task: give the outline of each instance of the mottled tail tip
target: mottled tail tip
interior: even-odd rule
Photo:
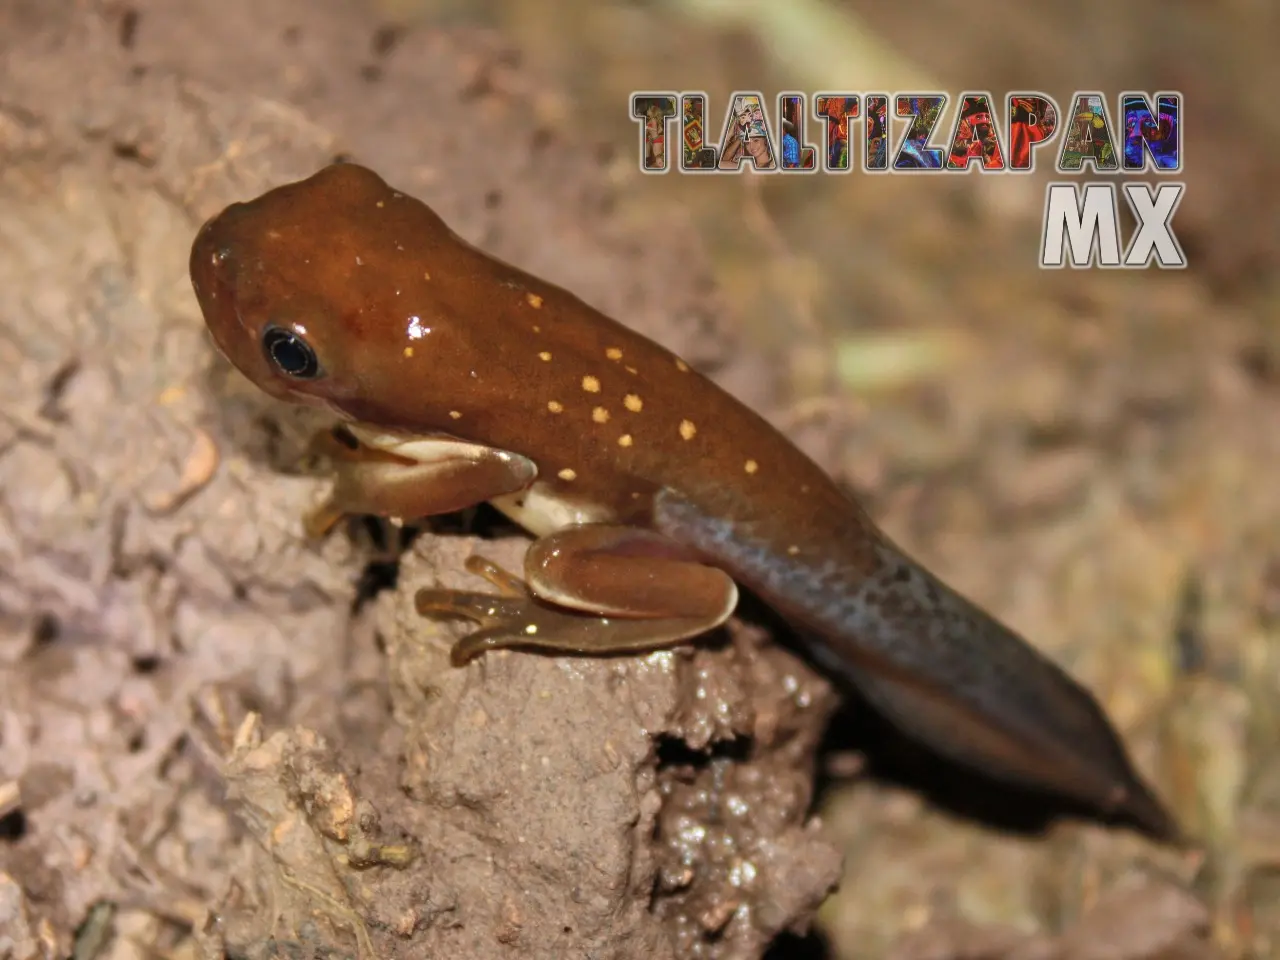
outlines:
[[[1171,813],[1153,791],[1139,781],[1134,781],[1123,793],[1115,807],[1115,813],[1147,837],[1157,842],[1180,848],[1189,846],[1190,842]]]

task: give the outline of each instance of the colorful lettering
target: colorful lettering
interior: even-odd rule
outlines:
[[[870,172],[888,171],[888,150],[890,127],[888,119],[888,96],[880,94],[866,96],[866,123],[864,146],[864,169]]]
[[[975,160],[981,163],[980,169],[987,171],[1005,171],[1004,154],[993,114],[990,94],[978,93],[962,95],[947,161],[947,169],[967,171]]]
[[[1097,93],[1079,93],[1073,99],[1073,106],[1067,120],[1066,134],[1057,167],[1060,172],[1077,172],[1083,170],[1087,163],[1092,163],[1096,172],[1117,171],[1119,164],[1103,97]]]
[[[1182,170],[1182,95],[1176,92],[1122,92],[1113,105],[1124,127],[1114,127],[1103,94],[1090,91],[1076,92],[1066,112],[1046,93],[1012,92],[1007,98],[1007,127],[996,113],[999,106],[989,92],[971,91],[959,95],[957,112],[949,141],[939,145],[931,142],[951,99],[946,93],[883,94],[823,93],[812,95],[812,112],[805,115],[809,96],[795,91],[778,94],[776,116],[768,113],[761,93],[741,90],[731,95],[718,143],[706,130],[709,97],[702,92],[679,93],[651,91],[631,94],[631,117],[641,124],[641,171],[660,175],[673,166],[676,143],[669,134],[670,122],[679,110],[679,167],[685,173],[741,173],[747,162],[755,172],[812,173],[818,171],[842,174],[851,172],[855,123],[865,117],[862,167],[868,172],[970,171],[976,160],[982,172],[1034,172],[1036,150],[1060,138],[1055,167],[1060,173],[1172,173]],[[825,147],[807,142],[808,120],[817,120],[825,130]],[[891,146],[892,116],[908,121],[901,140]]]
[[[705,118],[707,98],[705,94],[684,94],[682,98],[682,152],[681,167],[682,171],[692,173],[714,171],[716,167],[717,155],[715,148],[705,144]]]
[[[824,122],[826,129],[826,171],[844,173],[851,171],[850,120],[859,117],[859,99],[857,95],[843,94],[817,94],[815,98],[815,116]]]
[[[648,173],[666,173],[669,168],[667,145],[667,135],[670,119],[675,116],[677,95],[672,93],[642,93],[633,95],[631,103],[632,117],[639,121],[641,126],[641,171]]]
[[[777,168],[776,151],[772,132],[764,110],[762,94],[752,92],[737,92],[732,97],[720,143],[718,169],[723,172],[741,172],[743,161],[749,161],[756,171],[771,171]]]
[[[943,169],[944,149],[928,146],[949,97],[944,94],[930,95],[900,95],[895,98],[895,113],[900,118],[910,118],[910,123],[894,159],[893,170],[930,171]]]
[[[1159,94],[1156,99],[1156,109],[1154,113],[1147,97],[1140,93],[1123,93],[1121,97],[1124,132],[1123,167],[1125,171],[1138,172],[1146,170],[1148,155],[1156,172],[1173,172],[1181,169],[1180,139],[1181,128],[1180,119],[1181,94],[1173,93]]]
[[[1009,118],[1009,170],[1029,173],[1034,170],[1034,148],[1051,140],[1058,130],[1058,109],[1053,99],[1043,94],[1027,93],[1010,95],[1008,102]]]
[[[779,93],[778,98],[778,124],[782,129],[782,170],[786,173],[814,173],[818,168],[818,149],[810,143],[805,143],[804,93]]]
[[[805,106],[805,98],[803,94],[785,93],[778,96],[778,113],[780,120],[782,143],[781,169],[785,172],[816,172],[816,147],[805,142],[806,125]]]

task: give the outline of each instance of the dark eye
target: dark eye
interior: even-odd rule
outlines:
[[[305,380],[316,379],[321,373],[320,364],[314,351],[306,341],[294,332],[270,325],[264,331],[262,338],[264,351],[269,361],[286,375],[294,379]]]

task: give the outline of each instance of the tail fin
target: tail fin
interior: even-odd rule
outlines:
[[[1106,814],[1127,817],[1154,838],[1171,842],[1180,838],[1177,825],[1134,768],[1120,738],[1092,694],[1013,631],[891,547],[883,545],[884,574],[865,583],[845,613],[841,641],[830,641],[817,653],[861,691],[870,703],[905,733],[937,753],[1001,779],[1044,790],[1085,803]]]
[[[1075,689],[1073,710],[1094,714],[1092,734],[1064,746],[1024,737],[997,721],[946,692],[891,673],[845,669],[850,681],[875,709],[911,738],[947,758],[1000,779],[1047,791],[1088,804],[1103,815],[1125,817],[1155,841],[1176,842],[1181,838],[1177,824],[1133,768],[1104,714],[1085,690],[1066,677],[1062,678]]]

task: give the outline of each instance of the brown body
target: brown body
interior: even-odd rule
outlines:
[[[1055,791],[1132,818],[1154,835],[1172,836],[1174,825],[1134,772],[1103,712],[1085,690],[1006,627],[952,591],[892,544],[826,474],[769,424],[672,354],[564,292],[463,243],[429,208],[356,165],[339,165],[225,211],[203,228],[191,252],[192,279],[214,339],[232,362],[264,390],[287,400],[325,405],[351,422],[368,449],[338,477],[338,507],[390,515],[423,514],[490,499],[539,536],[525,570],[535,595],[579,612],[574,616],[530,607],[509,582],[511,614],[504,620],[474,614],[484,603],[432,595],[423,609],[462,612],[489,626],[475,647],[505,646],[503,630],[549,650],[643,650],[645,631],[671,643],[721,623],[737,600],[732,580],[747,586],[796,625],[820,664],[852,683],[906,730],[941,752],[999,776]],[[298,377],[282,372],[300,351],[316,362]]]
[[[713,495],[721,516],[809,536],[828,535],[836,517],[863,521],[829,478],[762,418],[662,348],[559,288],[493,259],[458,238],[430,209],[348,164],[324,171],[327,204],[317,204],[314,180],[273,191],[271,228],[265,235],[254,204],[233,207],[219,217],[217,234],[202,234],[192,272],[199,289],[232,286],[241,318],[303,316],[331,374],[315,393],[283,384],[286,399],[322,400],[348,419],[414,434],[433,432],[535,456],[541,478],[563,497],[605,506],[622,518],[639,518],[656,490],[669,486],[697,501]],[[276,381],[254,337],[211,323],[219,347],[258,383]],[[218,275],[212,267],[215,235],[232,252]],[[844,543],[861,530],[833,531]],[[321,338],[333,330],[342,342],[330,344]],[[341,361],[325,359],[326,349],[344,354]],[[565,468],[576,472],[572,482],[558,477]]]

